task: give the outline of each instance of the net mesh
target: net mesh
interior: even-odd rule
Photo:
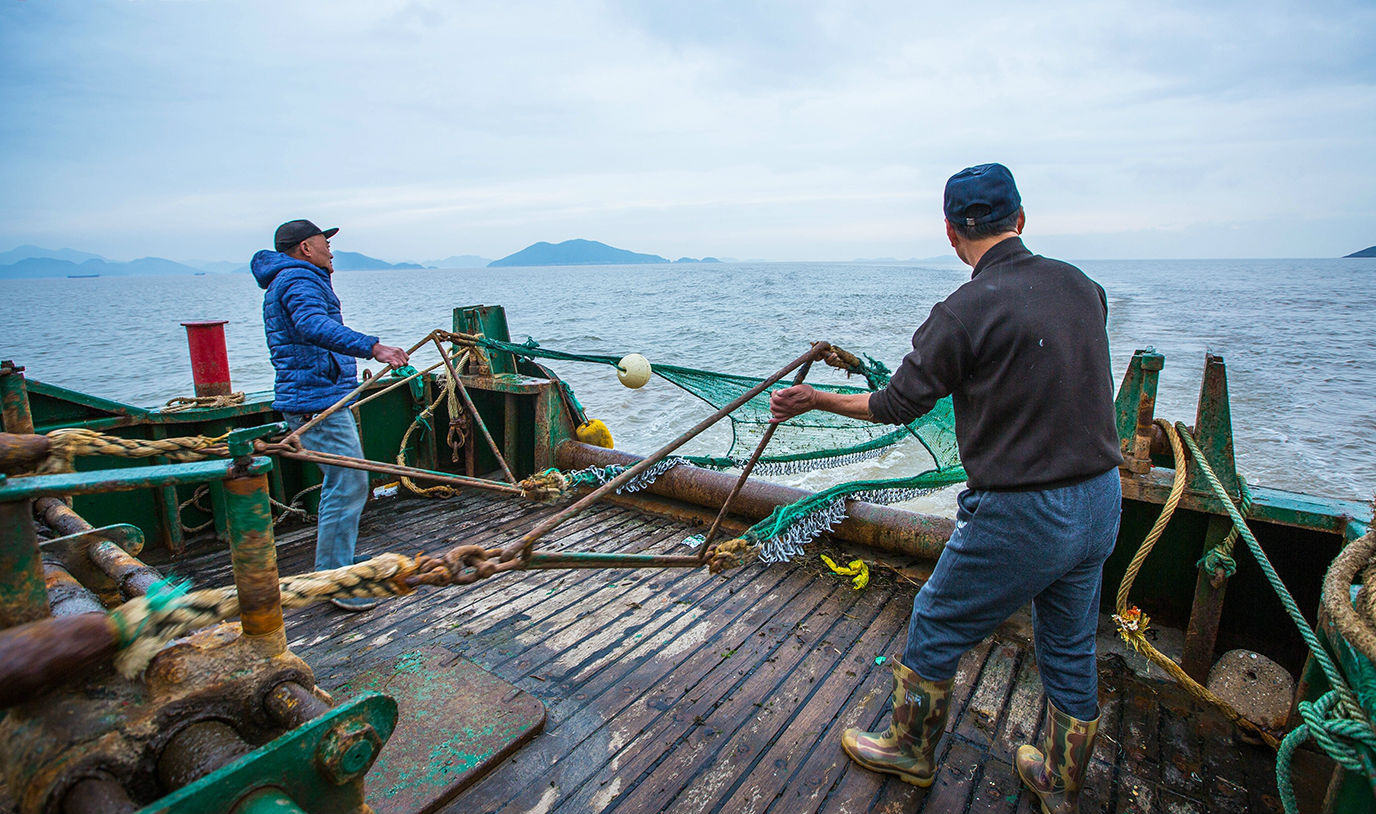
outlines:
[[[849,464],[878,455],[905,438],[914,437],[932,458],[932,468],[912,477],[846,482],[779,508],[741,535],[764,562],[785,562],[803,553],[804,546],[845,519],[848,499],[885,504],[907,500],[966,480],[955,437],[953,403],[949,397],[940,400],[931,411],[905,426],[882,425],[816,410],[778,425],[770,444],[753,470],[762,475],[798,472]],[[733,438],[723,456],[687,456],[666,458],[622,488],[626,492],[644,488],[665,470],[681,464],[721,469],[744,466],[770,425],[769,394],[790,384],[779,381],[729,414]],[[765,381],[760,378],[661,364],[653,366],[652,372],[719,410]],[[490,350],[504,351],[532,361],[537,358],[600,363],[618,367],[618,357],[564,352],[540,347],[532,338],[520,345],[481,337],[479,343]],[[865,378],[868,388],[814,383],[816,389],[839,393],[862,393],[880,389],[889,382],[889,370],[869,356],[849,370]],[[575,483],[604,483],[619,474],[623,467],[591,468],[570,474]],[[687,543],[696,544],[701,538],[688,538]]]
[[[815,410],[779,425],[755,471],[763,475],[784,474],[849,464],[877,455],[906,438],[916,438],[931,457],[934,469],[944,469],[960,465],[950,397],[940,400],[931,411],[905,426],[882,425]],[[770,425],[769,397],[772,392],[790,386],[780,381],[729,414],[733,440],[721,456],[685,456],[696,465],[720,469],[743,466]],[[659,363],[652,368],[653,373],[719,410],[761,383],[764,379]],[[483,338],[480,343],[489,349],[508,352],[526,359],[538,358],[606,364],[617,367],[618,357],[572,353],[544,348],[532,339],[520,344]],[[888,381],[888,372],[882,364],[870,358],[854,371],[865,378],[869,388],[814,383],[816,389],[839,393],[863,393],[883,387]]]

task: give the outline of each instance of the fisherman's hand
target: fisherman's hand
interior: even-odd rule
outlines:
[[[408,355],[401,349],[397,347],[387,346],[379,342],[374,345],[371,350],[372,358],[385,363],[395,368],[401,367],[407,364],[409,360]]]
[[[816,407],[817,393],[811,386],[804,384],[789,387],[775,391],[770,398],[771,423],[778,423],[800,414],[810,411]]]

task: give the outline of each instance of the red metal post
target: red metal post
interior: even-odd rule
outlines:
[[[184,321],[181,325],[186,326],[196,397],[228,395],[232,392],[224,329],[227,320]]]

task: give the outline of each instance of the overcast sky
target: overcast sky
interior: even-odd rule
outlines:
[[[284,219],[303,217],[343,228],[334,246],[391,260],[423,261],[462,253],[498,258],[536,241],[581,237],[656,254],[792,260],[925,257],[947,253],[939,199],[946,177],[967,165],[1000,160],[1013,170],[1023,194],[1032,249],[1070,259],[1188,257],[1319,257],[1345,254],[1376,243],[1376,2],[1041,2],[1037,3],[682,0],[659,2],[562,2],[0,0],[0,251],[22,243],[82,249],[122,260],[151,254],[181,260],[246,260]]]

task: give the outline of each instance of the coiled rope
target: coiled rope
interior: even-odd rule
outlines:
[[[160,412],[165,413],[179,412],[191,409],[209,409],[238,406],[245,402],[246,396],[244,392],[234,392],[229,394],[213,396],[179,397],[168,400]]]

